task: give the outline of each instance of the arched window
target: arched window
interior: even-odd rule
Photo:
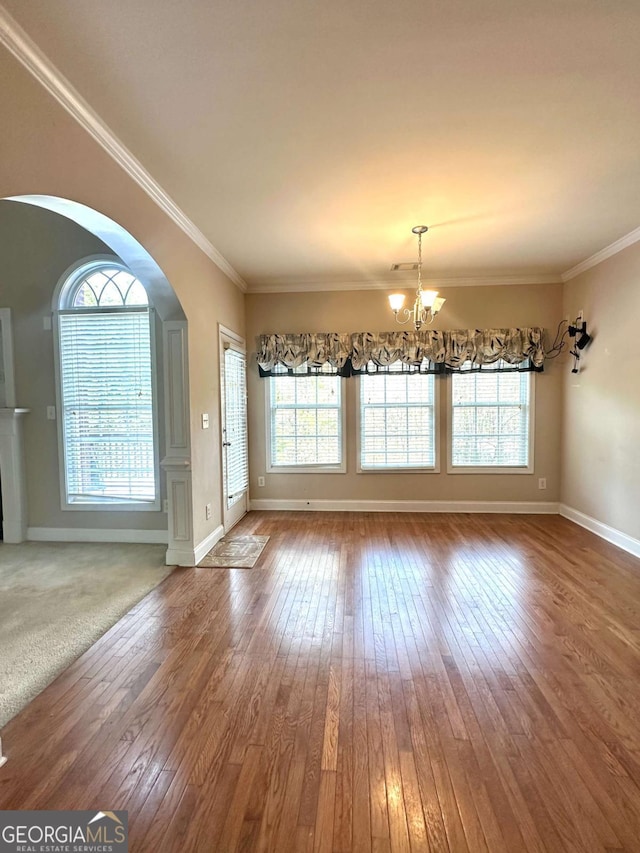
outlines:
[[[75,509],[157,509],[158,502],[155,426],[152,313],[144,286],[123,264],[113,261],[92,261],[77,268],[65,281],[60,290],[57,313],[60,399],[64,477],[64,506]]]

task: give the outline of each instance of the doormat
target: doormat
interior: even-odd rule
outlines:
[[[224,537],[208,552],[198,566],[206,568],[253,568],[260,556],[269,539],[269,536],[259,535],[244,535],[232,537]]]

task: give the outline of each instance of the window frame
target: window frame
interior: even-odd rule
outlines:
[[[340,435],[340,448],[341,462],[332,465],[324,464],[313,464],[280,466],[272,464],[272,445],[271,441],[272,435],[271,421],[272,407],[271,403],[272,391],[272,379],[279,377],[266,377],[265,402],[266,442],[266,459],[265,472],[271,474],[315,474],[343,474],[347,473],[346,430],[347,425],[345,400],[346,396],[346,381],[344,377],[334,376],[338,381],[338,386],[340,390],[339,413]],[[301,374],[300,378],[308,378]]]
[[[62,511],[83,512],[160,512],[162,507],[160,471],[158,403],[157,318],[147,290],[149,323],[153,437],[153,460],[155,499],[147,502],[124,500],[70,502],[68,498],[61,370],[61,345],[59,315],[66,313],[103,311],[108,313],[146,310],[136,306],[78,309],[61,307],[62,302],[67,305],[83,279],[88,276],[91,270],[107,266],[120,269],[138,278],[119,258],[109,255],[94,255],[75,263],[61,276],[55,289],[52,304],[52,328],[53,332],[58,460],[61,507]]]
[[[447,391],[447,474],[454,474],[534,474],[534,452],[535,404],[535,372],[529,371],[521,371],[519,377],[526,376],[529,383],[528,426],[528,464],[524,466],[453,466],[453,386],[454,374],[449,374],[446,379]],[[478,371],[475,375],[481,375],[482,371]]]
[[[430,376],[433,383],[434,465],[430,467],[418,466],[370,467],[362,466],[362,374],[357,376],[356,426],[357,474],[440,474],[440,415],[441,411],[440,398],[441,391],[438,377],[433,374],[416,374],[414,375]],[[381,376],[388,374],[376,374]]]

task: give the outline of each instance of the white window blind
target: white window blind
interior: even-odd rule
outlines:
[[[68,503],[154,502],[156,498],[150,322],[149,309],[119,309],[78,310],[59,313],[60,374],[66,489]]]
[[[246,358],[244,353],[228,347],[224,352],[224,400],[225,406],[224,451],[227,508],[231,507],[241,499],[248,486],[248,455],[246,401]]]
[[[402,364],[391,365],[388,374],[362,374],[360,379],[360,469],[435,468],[435,396],[433,375],[401,373]]]
[[[315,376],[286,376],[270,378],[270,457],[271,467],[301,467],[338,468],[342,465],[342,448],[341,377],[319,374]]]
[[[484,373],[452,374],[452,467],[527,467],[529,463],[530,381],[531,374],[514,372],[496,373]]]

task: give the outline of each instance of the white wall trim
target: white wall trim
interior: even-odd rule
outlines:
[[[194,548],[194,561],[193,565],[197,565],[209,551],[223,536],[225,531],[223,526],[219,525],[201,542]]]
[[[168,544],[168,532],[164,530],[120,529],[62,528],[28,527],[27,532],[27,540],[32,541],[55,542],[90,542],[146,544]]]
[[[341,278],[317,280],[294,279],[290,280],[267,280],[251,282],[248,286],[248,293],[275,293],[378,290],[398,289],[415,290],[415,279],[397,277],[392,279],[358,280],[349,281]],[[559,274],[543,275],[510,275],[439,278],[423,279],[423,286],[431,288],[494,286],[531,285],[546,284],[563,284]]]
[[[8,760],[6,756],[3,756],[2,749],[2,743],[0,738],[0,767],[2,767],[7,761]]]
[[[627,552],[635,556],[640,558],[640,540],[634,538],[612,527],[565,504],[560,504],[559,510],[559,514]]]
[[[412,501],[390,500],[309,500],[251,499],[250,510],[324,511],[383,512],[479,513],[520,514],[558,514],[559,504],[555,502],[477,501],[440,501],[418,500]]]
[[[82,127],[149,196],[165,213],[242,291],[247,291],[247,285],[238,273],[180,208],[113,132],[4,8],[0,5],[0,41],[12,54]]]
[[[640,226],[621,238],[602,249],[563,273],[561,277],[564,283],[572,279],[632,245],[640,240]]]
[[[2,348],[0,355],[0,366],[3,370],[4,376],[4,393],[0,398],[0,408],[15,408],[17,404],[16,402],[15,379],[15,364],[11,310],[10,308],[0,308],[0,340]]]
[[[165,559],[165,564],[169,566],[194,567],[195,564],[194,551],[188,548],[182,549],[169,547],[166,552]]]

